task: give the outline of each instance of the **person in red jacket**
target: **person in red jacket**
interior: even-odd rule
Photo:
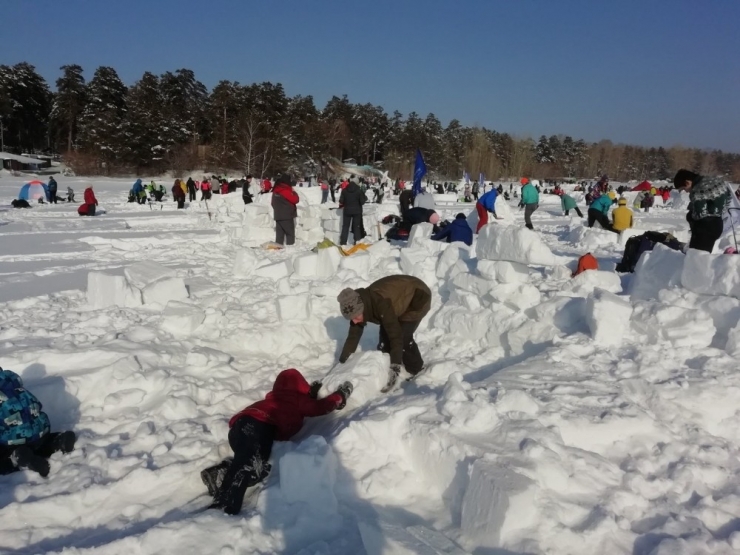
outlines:
[[[264,179],[261,185],[260,194],[265,194],[269,193],[272,189],[272,185],[269,179]]]
[[[78,209],[78,214],[82,216],[95,216],[98,202],[93,191],[93,185],[89,184],[84,192],[84,202]]]
[[[292,246],[295,242],[295,219],[297,216],[297,210],[296,206],[299,201],[299,196],[293,189],[290,175],[285,174],[275,179],[275,185],[272,191],[272,195],[271,204],[273,208],[276,227],[276,243],[282,245],[286,244]]]
[[[344,408],[354,388],[350,382],[345,382],[332,394],[321,399],[317,399],[322,383],[317,381],[309,385],[301,373],[295,369],[287,369],[279,373],[272,389],[263,400],[250,405],[232,417],[229,422],[229,443],[234,453],[233,461],[228,459],[217,465],[201,471],[201,477],[215,501],[209,508],[218,508],[233,516],[240,512],[246,490],[264,480],[270,472],[269,460],[274,441],[287,441],[301,430],[305,418],[320,416]]]

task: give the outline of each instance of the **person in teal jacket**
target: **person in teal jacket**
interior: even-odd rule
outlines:
[[[583,219],[583,215],[578,207],[576,202],[574,198],[566,194],[562,194],[561,199],[561,207],[564,212],[565,216],[568,216],[570,210],[575,210],[579,217]]]
[[[538,209],[539,195],[536,188],[531,183],[528,178],[524,177],[519,181],[522,185],[520,206],[524,207],[524,211],[525,224],[528,229],[533,230],[533,226],[531,220],[531,215]]]
[[[613,201],[608,195],[602,195],[593,201],[588,210],[588,226],[589,228],[593,227],[594,222],[598,221],[603,229],[619,233],[614,230],[609,220],[608,215],[609,210],[613,203],[617,202],[616,197]]]

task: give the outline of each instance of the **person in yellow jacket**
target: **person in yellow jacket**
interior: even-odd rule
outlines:
[[[187,185],[185,181],[183,180],[179,180],[179,183],[181,188],[186,196],[188,195]]]
[[[633,212],[627,206],[627,200],[624,198],[620,198],[618,202],[618,207],[612,211],[613,223],[612,227],[614,231],[620,232],[626,229],[633,227]]]

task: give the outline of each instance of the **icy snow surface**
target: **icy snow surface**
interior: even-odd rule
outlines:
[[[618,276],[612,272],[623,251],[617,237],[561,215],[559,198],[543,194],[533,218],[535,232],[526,231],[515,201],[498,211],[506,220],[488,225],[477,245],[431,243],[422,225],[409,246],[377,243],[365,253],[344,259],[335,248],[309,252],[317,240],[338,235],[338,212],[318,205],[320,190],[302,188],[297,246],[274,252],[258,246],[274,239],[268,194],[246,209],[239,195],[215,196],[208,207],[197,201],[178,212],[171,201],[149,207],[125,203],[132,180],[94,179],[104,216],[82,219],[66,204],[0,212],[0,366],[16,371],[43,403],[54,429],[74,429],[80,436],[73,454],[52,456],[49,479],[24,471],[0,478],[0,552],[4,553],[377,555],[384,554],[724,554],[740,548],[740,313],[738,261],[718,255],[682,254],[659,249],[639,264],[636,275]],[[298,367],[309,380],[324,379],[323,395],[346,379],[354,382],[355,392],[344,411],[310,421],[295,439],[275,446],[272,471],[255,507],[235,517],[202,510],[209,502],[198,472],[229,454],[227,419],[265,394],[281,369]],[[337,311],[337,292],[403,271],[422,278],[433,289],[433,306],[416,335],[429,372],[385,397],[378,392],[386,377],[387,356],[376,352],[377,326],[368,326],[358,352],[344,365],[334,366],[349,326]],[[637,228],[672,232],[685,241],[688,229],[681,209],[657,207],[649,214],[635,213]],[[364,227],[375,236],[381,216],[397,211],[394,198],[380,207],[368,204]],[[570,279],[577,258],[589,250],[599,259],[600,271]],[[446,196],[437,200],[443,217],[474,213],[474,206],[454,203]],[[0,176],[0,198],[8,204],[25,179]],[[71,185],[81,199],[86,179],[59,178],[60,191]]]

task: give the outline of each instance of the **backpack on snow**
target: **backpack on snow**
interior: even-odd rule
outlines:
[[[577,267],[576,271],[572,273],[572,277],[575,277],[580,274],[587,270],[598,270],[599,268],[598,262],[594,256],[590,253],[587,253],[579,258]]]
[[[616,271],[622,273],[633,273],[642,253],[653,250],[656,243],[660,243],[674,250],[682,250],[683,244],[670,234],[661,232],[649,231],[641,235],[632,237],[626,243],[622,261],[616,265]]]

